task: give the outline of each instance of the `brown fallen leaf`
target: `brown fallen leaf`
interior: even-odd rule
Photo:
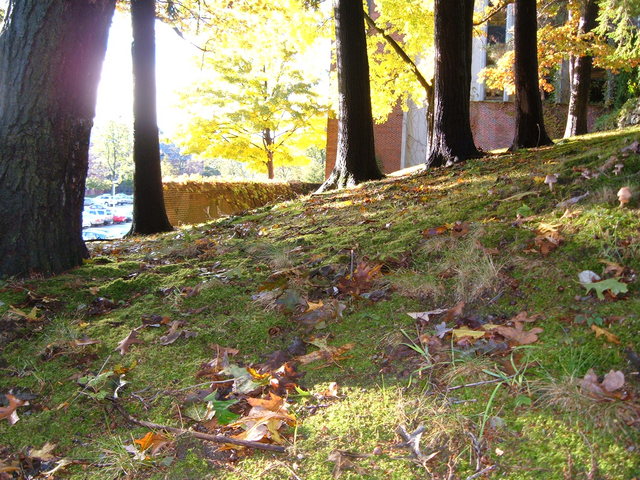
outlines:
[[[97,340],[89,338],[80,338],[74,340],[70,342],[72,346],[80,347],[97,344],[102,343],[98,340]]]
[[[5,407],[0,407],[0,420],[7,419],[10,425],[14,425],[19,419],[16,411],[18,407],[28,405],[28,402],[21,400],[10,394],[6,394],[5,396],[9,404]]]
[[[607,342],[617,344],[621,343],[618,337],[607,330],[598,326],[594,324],[591,326],[591,330],[595,332],[596,338],[599,338],[600,336],[604,336]]]
[[[528,323],[533,322],[539,319],[540,318],[540,314],[536,314],[529,316],[527,312],[528,311],[522,311],[510,320],[512,322],[519,322]]]
[[[304,365],[310,363],[317,361],[334,362],[340,359],[343,354],[355,347],[355,343],[348,343],[340,347],[334,347],[326,345],[322,346],[320,350],[304,355],[296,357],[295,360]]]
[[[371,288],[374,279],[379,275],[383,264],[371,265],[362,260],[356,267],[352,274],[347,275],[338,281],[337,288],[343,293],[358,295],[367,291]]]
[[[610,272],[615,277],[619,277],[623,276],[626,268],[623,266],[616,263],[601,259],[599,262],[605,264],[606,266],[604,270],[603,275],[607,276]]]
[[[341,303],[336,300],[331,300],[324,304],[323,303],[315,304],[310,303],[307,311],[294,317],[293,320],[309,328],[321,328],[325,326],[327,321],[336,319],[343,316],[342,314],[346,307],[343,303]]]
[[[446,323],[450,323],[458,317],[462,315],[465,306],[465,302],[461,301],[453,307],[448,310],[442,320],[442,321]]]
[[[524,330],[522,322],[514,322],[514,327],[500,326],[494,329],[495,332],[501,335],[511,343],[518,345],[527,345],[538,341],[538,334],[543,332],[543,329],[539,327],[535,327],[527,331]]]
[[[137,330],[133,329],[124,339],[119,342],[115,350],[120,352],[121,355],[128,353],[130,346],[134,344],[140,344],[145,343],[137,337]]]
[[[260,407],[264,409],[272,411],[277,412],[283,409],[285,402],[283,398],[277,395],[272,392],[269,392],[270,399],[250,398],[250,397],[246,399],[249,404],[253,407]]]
[[[580,390],[584,393],[595,398],[604,400],[611,399],[616,399],[625,400],[628,395],[623,391],[619,391],[625,386],[625,379],[624,374],[620,371],[610,370],[604,377],[602,382],[598,382],[598,377],[593,369],[589,369],[585,376],[580,383]]]
[[[456,221],[454,225],[452,226],[451,231],[451,235],[455,238],[459,238],[469,233],[470,229],[469,224],[468,222],[464,222]]]
[[[186,338],[196,337],[194,336],[198,335],[194,332],[179,328],[185,325],[185,323],[179,320],[171,321],[169,332],[165,335],[159,338],[159,343],[164,346],[169,345],[173,343],[182,336]]]

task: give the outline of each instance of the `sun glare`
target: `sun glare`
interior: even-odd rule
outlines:
[[[158,122],[160,130],[166,135],[171,135],[179,123],[184,121],[184,115],[179,107],[178,92],[196,80],[200,74],[195,58],[198,54],[198,50],[182,39],[167,25],[156,22],[156,61]],[[133,101],[133,90],[131,52],[132,33],[129,15],[116,11],[110,33],[107,51],[98,92],[96,123],[101,123],[110,120],[119,120],[130,121],[132,117]]]

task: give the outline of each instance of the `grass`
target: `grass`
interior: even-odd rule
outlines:
[[[629,362],[628,352],[639,352],[640,299],[636,276],[640,268],[640,154],[621,155],[621,148],[640,137],[639,128],[563,140],[553,147],[497,155],[418,175],[374,181],[352,190],[307,197],[149,238],[91,244],[92,258],[81,267],[52,278],[8,279],[0,284],[0,391],[29,399],[30,405],[17,408],[21,420],[13,426],[0,419],[0,466],[19,466],[24,474],[45,472],[62,457],[72,461],[56,474],[68,478],[361,479],[465,478],[489,466],[486,477],[518,479],[578,478],[631,479],[640,469],[637,452],[639,417],[637,364]],[[321,337],[334,348],[350,343],[354,346],[337,359],[299,365],[299,386],[310,394],[290,393],[289,400],[299,426],[283,430],[288,453],[276,454],[250,450],[218,450],[217,446],[185,435],[171,436],[169,447],[148,459],[128,452],[149,429],[129,424],[105,401],[88,394],[77,379],[107,371],[129,383],[119,391],[121,403],[137,418],[166,425],[192,427],[196,415],[206,414],[206,403],[197,399],[204,380],[196,375],[222,346],[239,350],[232,363],[261,366],[272,354]],[[488,323],[502,325],[523,310],[541,316],[533,325],[544,330],[533,344],[513,348],[486,340],[459,340],[445,332],[438,338],[436,324],[449,328]],[[604,261],[620,263],[629,294],[600,301],[577,282],[580,270],[605,271]],[[601,376],[613,369],[625,373],[624,398],[601,402],[581,392],[580,381],[591,367]],[[152,316],[178,322],[196,336],[161,345],[167,326],[143,328],[138,335],[142,341],[121,356],[114,348],[135,328]],[[328,315],[320,329],[300,321],[300,304],[338,302],[345,308],[341,315]],[[406,314],[451,307],[465,301],[461,317],[416,321]],[[563,238],[559,247],[543,256],[536,245],[536,236],[549,224]],[[408,432],[425,428],[418,446],[428,460],[416,461],[397,432],[402,424]],[[344,293],[361,264],[380,267],[380,274],[353,283],[359,294]],[[53,461],[27,465],[30,450],[53,442]],[[612,154],[624,159],[621,175],[606,171],[584,178],[582,171],[596,172]],[[615,194],[622,185],[637,193],[630,204],[620,209]],[[596,336],[590,325],[594,322],[616,336],[618,344]],[[557,203],[588,192],[586,199],[561,209]],[[560,177],[552,192],[542,181],[548,172]],[[39,321],[28,321],[9,307],[28,313],[35,306]],[[338,397],[324,395],[332,381],[338,383]],[[81,345],[88,337],[101,343]],[[307,342],[307,353],[318,348]]]

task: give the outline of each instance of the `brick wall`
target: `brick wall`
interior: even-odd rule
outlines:
[[[374,125],[374,137],[376,157],[380,164],[384,173],[389,173],[400,169],[402,138],[402,133],[403,113],[400,107],[396,107],[388,119],[386,123]],[[326,177],[330,174],[335,164],[337,145],[338,123],[337,119],[329,118],[327,127]]]
[[[484,102],[471,102],[470,109],[470,120],[476,146],[486,151],[501,148],[509,147],[512,143],[515,131],[515,108],[512,102]],[[400,169],[402,138],[403,113],[399,107],[393,111],[386,123],[374,126],[376,156],[380,161],[386,174]],[[564,131],[568,105],[544,103],[546,130],[551,138],[562,138]],[[337,119],[329,118],[327,129],[327,151],[326,176],[329,175],[335,163],[337,143],[337,132],[338,124]],[[588,127],[591,131],[596,118],[603,113],[603,108],[599,106],[589,106]]]

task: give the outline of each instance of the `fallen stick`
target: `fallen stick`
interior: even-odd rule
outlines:
[[[250,441],[235,439],[230,437],[219,435],[212,435],[180,428],[163,425],[137,419],[129,414],[117,401],[113,400],[113,404],[120,414],[124,416],[129,422],[152,429],[158,430],[162,430],[178,434],[187,434],[199,439],[209,441],[216,443],[221,443],[253,448],[257,449],[282,453],[286,451],[285,447],[278,445],[267,444],[259,442]]]
[[[478,386],[495,383],[503,382],[514,377],[513,375],[508,377],[503,378],[499,378],[471,383],[449,387],[445,390],[448,392],[463,388]]]

